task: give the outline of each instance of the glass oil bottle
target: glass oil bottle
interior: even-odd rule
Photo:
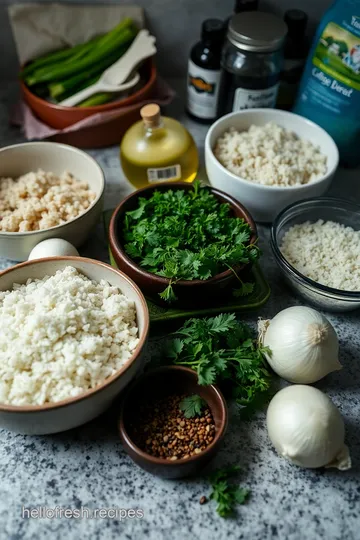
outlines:
[[[123,137],[120,149],[120,157],[123,170],[126,177],[133,186],[138,189],[155,183],[177,181],[191,182],[195,179],[198,168],[198,152],[193,138],[183,125],[174,119],[161,116],[159,105],[151,104],[143,107],[140,112],[142,119],[129,128]]]

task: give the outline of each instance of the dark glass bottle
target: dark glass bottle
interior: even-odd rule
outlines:
[[[258,8],[259,1],[257,0],[237,0],[235,1],[234,12],[235,14],[238,13],[249,11],[256,11]]]
[[[227,38],[223,47],[221,63],[222,70],[218,106],[218,116],[239,110],[257,107],[275,107],[283,58],[283,44],[287,29],[285,23],[279,18],[272,14],[255,11],[235,15],[231,18],[227,34]]]
[[[217,105],[220,77],[220,62],[222,45],[225,31],[223,21],[216,19],[209,19],[204,21],[202,25],[201,40],[192,47],[188,65],[187,92],[187,112],[198,121],[207,123],[212,121],[216,118],[217,112]]]
[[[284,54],[284,63],[280,78],[280,85],[277,106],[286,109],[291,109],[294,103],[298,87],[302,74],[309,49],[309,45],[306,36],[306,28],[308,19],[307,15],[303,10],[293,9],[285,12],[284,20],[288,28],[288,33],[285,41]]]

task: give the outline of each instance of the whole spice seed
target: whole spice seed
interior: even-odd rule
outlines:
[[[153,401],[140,402],[133,414],[133,421],[130,427],[131,435],[136,445],[151,456],[172,460],[184,459],[199,454],[206,449],[213,440],[215,435],[215,426],[213,417],[208,406],[204,407],[197,418],[186,418],[179,408],[179,404],[187,395],[170,395]]]

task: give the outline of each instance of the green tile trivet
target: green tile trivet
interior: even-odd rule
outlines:
[[[155,323],[197,316],[207,316],[225,312],[242,312],[256,309],[263,305],[268,299],[270,295],[270,287],[265,278],[259,265],[257,264],[252,267],[249,277],[255,284],[253,292],[245,297],[234,298],[227,301],[226,305],[217,305],[213,307],[207,307],[204,309],[191,309],[187,310],[183,309],[159,306],[146,297],[146,299],[149,309],[151,322]],[[108,210],[103,213],[103,217],[106,234],[107,233],[112,212],[112,210]],[[111,265],[117,268],[116,263],[113,258],[109,246],[109,255]]]

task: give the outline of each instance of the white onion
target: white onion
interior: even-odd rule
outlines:
[[[311,308],[299,306],[295,306],[286,309],[278,313],[271,321],[259,321],[260,339],[265,346],[269,347],[271,354],[266,355],[268,362],[274,371],[285,380],[296,383],[307,384],[315,382],[332,372],[342,368],[338,358],[339,347],[336,332],[326,317]]]
[[[267,425],[269,437],[279,454],[293,463],[302,467],[312,468],[323,467],[335,467],[341,470],[345,470],[351,468],[351,461],[348,449],[344,442],[345,429],[343,420],[337,408],[327,396],[319,390],[313,387],[304,385],[293,385],[285,388],[276,394],[270,403],[267,413]]]

